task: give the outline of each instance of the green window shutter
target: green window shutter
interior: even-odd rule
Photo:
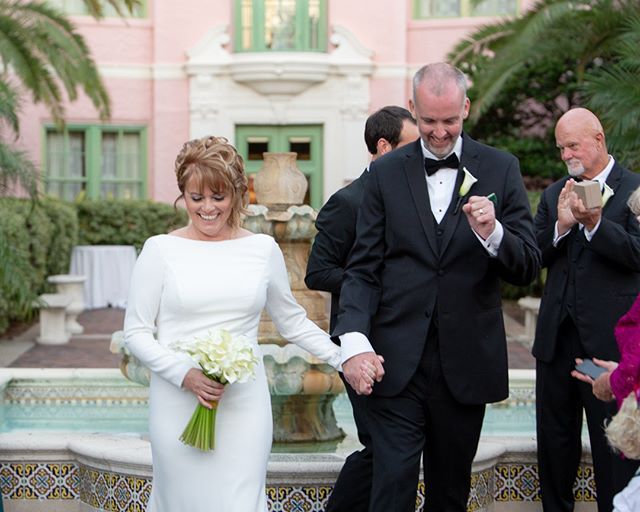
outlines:
[[[45,193],[67,200],[73,200],[83,193],[88,199],[105,198],[145,198],[147,194],[147,138],[145,129],[137,127],[113,127],[96,125],[77,127],[71,127],[60,133],[51,127],[45,128],[44,142],[45,146],[43,161],[45,172]]]
[[[234,39],[236,52],[285,51],[326,51],[327,39],[326,0],[234,0]]]

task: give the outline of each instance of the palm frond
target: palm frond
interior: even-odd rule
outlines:
[[[30,197],[36,199],[38,192],[37,184],[38,182],[38,171],[25,152],[16,149],[9,146],[0,140],[0,196],[12,192],[18,187],[23,189]]]
[[[19,129],[19,123],[18,112],[20,101],[18,92],[8,79],[3,79],[0,76],[0,120],[4,121],[14,133],[17,136]]]

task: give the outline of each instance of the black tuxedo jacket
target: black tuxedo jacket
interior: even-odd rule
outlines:
[[[366,335],[377,353],[385,358],[385,377],[374,386],[374,394],[391,397],[401,391],[415,372],[423,351],[431,320],[437,317],[442,369],[449,388],[458,401],[469,404],[479,404],[502,400],[508,396],[508,370],[505,332],[501,306],[500,279],[519,285],[528,284],[538,274],[541,256],[535,242],[529,205],[516,158],[512,155],[481,144],[464,135],[460,170],[438,249],[435,221],[431,212],[420,141],[405,146],[380,158],[372,164],[358,215],[355,244],[349,259],[341,292],[340,312],[334,336],[356,331]],[[495,192],[497,199],[496,216],[504,228],[504,236],[496,258],[491,257],[471,229],[461,209],[455,211],[464,167],[478,179],[467,195],[488,195]]]
[[[618,320],[631,306],[640,290],[640,228],[637,220],[627,205],[628,197],[640,184],[640,176],[625,169],[616,163],[607,178],[607,183],[614,193],[603,208],[601,223],[590,243],[576,224],[555,248],[553,242],[559,194],[569,177],[564,178],[549,186],[543,193],[535,219],[536,236],[542,253],[543,266],[548,269],[538,320],[532,355],[548,363],[553,357],[556,349],[558,328],[567,313],[567,303],[573,307],[574,319],[584,349],[588,356],[609,360],[619,360],[613,329]]]
[[[305,282],[309,289],[331,292],[330,332],[335,327],[339,306],[339,296],[348,256],[355,239],[357,213],[363,194],[365,180],[369,173],[365,170],[360,176],[349,184],[333,194],[319,212],[316,221],[317,232],[308,261]]]

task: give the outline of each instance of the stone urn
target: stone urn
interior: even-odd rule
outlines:
[[[296,162],[297,152],[264,152],[263,157],[264,164],[261,169],[254,177],[253,181],[257,204],[268,206],[272,217],[279,212],[283,212],[292,205],[302,205],[308,185],[304,175],[297,166]]]

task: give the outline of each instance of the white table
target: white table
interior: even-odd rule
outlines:
[[[84,288],[84,300],[86,309],[104,308],[109,306],[117,308],[125,308],[132,271],[137,257],[136,249],[132,246],[107,245],[103,246],[75,246],[72,252],[70,274],[87,276]]]

